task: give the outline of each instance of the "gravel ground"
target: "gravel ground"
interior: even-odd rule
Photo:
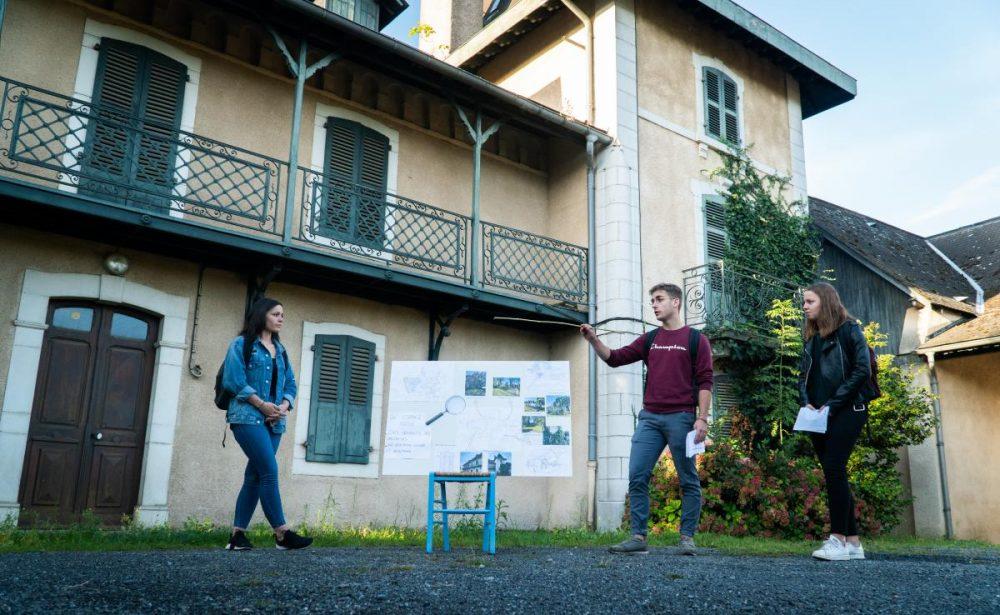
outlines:
[[[261,548],[237,554],[220,550],[99,553],[37,553],[0,555],[0,612],[204,612],[273,611],[527,613],[570,611],[574,613],[716,611],[963,613],[1000,613],[1000,558],[991,553],[952,551],[932,556],[871,556],[867,561],[828,563],[800,557],[727,556],[705,552],[693,558],[679,556],[670,548],[653,549],[649,556],[612,556],[602,549],[526,548],[501,550],[493,557],[465,549],[427,555],[418,549],[366,548],[308,549],[294,553]]]

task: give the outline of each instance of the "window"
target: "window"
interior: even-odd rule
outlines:
[[[327,0],[326,5],[327,10],[335,13],[366,27],[377,31],[379,28],[379,6],[376,0]]]
[[[351,336],[341,335],[316,335],[314,339],[313,367],[306,460],[330,463],[369,464],[374,369],[376,355],[374,343]]]
[[[378,249],[383,247],[385,238],[385,216],[389,145],[389,137],[357,122],[331,116],[326,123],[326,144],[324,156],[324,190],[323,209],[320,213],[320,227],[324,234],[355,244]]]
[[[100,47],[93,97],[95,118],[89,122],[82,172],[81,192],[114,198],[167,207],[174,182],[174,171],[187,71],[183,64],[147,48],[103,37]]]
[[[93,323],[93,311],[91,308],[77,307],[62,307],[54,310],[51,323],[53,327],[81,331],[90,331]]]
[[[716,374],[713,385],[712,418],[714,422],[722,422],[718,428],[720,434],[728,437],[731,431],[732,416],[732,412],[738,404],[732,377],[727,374]]]
[[[485,26],[502,13],[510,6],[510,0],[490,0],[490,2],[484,13],[483,20],[483,26]]]
[[[740,144],[739,100],[737,82],[716,68],[704,67],[703,72],[704,120],[704,129],[706,134],[727,143],[734,144]]]

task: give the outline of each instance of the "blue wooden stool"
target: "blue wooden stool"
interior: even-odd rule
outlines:
[[[428,489],[428,517],[426,537],[426,553],[433,553],[433,533],[434,525],[441,524],[443,533],[443,551],[450,551],[449,529],[448,520],[450,515],[463,515],[480,514],[484,515],[483,552],[494,554],[496,550],[496,533],[495,494],[496,472],[431,472],[429,476]],[[487,484],[486,502],[484,509],[449,509],[447,503],[446,486],[447,482],[468,483],[482,482]],[[441,499],[435,499],[435,484],[440,484]],[[442,515],[440,520],[435,519],[436,514]],[[440,504],[442,508],[435,508],[435,504]]]

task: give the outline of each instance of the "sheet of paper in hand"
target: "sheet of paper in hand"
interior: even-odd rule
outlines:
[[[813,410],[807,407],[801,407],[792,430],[799,431],[806,431],[820,433],[826,433],[829,410],[825,405],[820,411]]]
[[[706,449],[704,440],[699,443],[695,443],[696,430],[691,430],[686,437],[686,457],[691,457],[697,454],[704,453]]]

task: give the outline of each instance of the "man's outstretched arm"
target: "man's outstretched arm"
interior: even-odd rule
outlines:
[[[599,339],[593,327],[587,324],[580,325],[580,331],[584,338],[594,349],[596,353],[606,363],[611,355],[611,349]]]

